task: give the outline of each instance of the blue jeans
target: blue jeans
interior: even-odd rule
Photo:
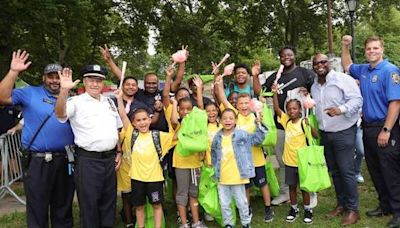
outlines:
[[[243,225],[251,224],[251,215],[249,215],[249,206],[246,195],[245,188],[245,184],[237,185],[224,185],[218,184],[218,194],[222,212],[223,224],[226,225],[230,225],[234,226],[232,213],[231,206],[231,202],[232,194],[235,200],[236,206],[238,208],[242,226]]]
[[[347,129],[337,132],[327,132],[321,131],[321,143],[324,147],[324,152],[328,168],[331,173],[335,189],[338,206],[342,206],[346,209],[354,211],[358,211],[358,199],[357,184],[355,176],[354,157],[356,130],[356,125]]]
[[[364,149],[362,135],[363,137],[363,131],[361,127],[357,127],[357,130],[355,144],[355,156],[354,161],[355,171],[356,175],[361,175],[361,169],[362,161],[364,157]]]

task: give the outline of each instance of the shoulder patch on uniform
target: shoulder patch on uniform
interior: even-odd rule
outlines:
[[[392,72],[391,75],[392,80],[394,84],[400,84],[400,77],[398,73],[396,72]]]

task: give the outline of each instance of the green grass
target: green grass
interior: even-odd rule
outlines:
[[[369,176],[364,167],[363,169],[364,177],[366,182],[358,186],[359,194],[359,207],[361,216],[361,220],[355,225],[350,227],[365,227],[373,228],[386,227],[387,222],[391,219],[392,216],[380,218],[369,218],[364,214],[368,210],[373,209],[378,205],[377,196],[373,187]],[[285,218],[289,208],[288,204],[282,205],[274,208],[275,216],[273,222],[267,224],[263,222],[263,204],[262,197],[258,195],[253,195],[251,201],[254,215],[252,221],[252,228],[261,227],[303,227],[307,226],[302,221],[302,210],[299,218],[294,223],[290,224],[285,222]],[[326,219],[324,215],[336,206],[336,201],[335,194],[332,186],[330,189],[323,191],[318,194],[318,205],[314,210],[314,221],[312,225],[308,225],[307,227],[324,227],[322,228],[336,227],[340,227],[340,218],[330,219]],[[22,212],[16,212],[0,217],[0,228],[13,228],[26,227],[25,222],[26,213]],[[167,228],[173,227],[177,227],[176,222],[176,211],[175,207],[171,201],[167,199],[166,206],[166,212]],[[76,203],[74,206],[74,227],[79,227],[79,209]],[[116,227],[125,227],[118,214]],[[206,224],[210,227],[220,227],[215,222],[209,222]],[[120,198],[118,198],[118,211],[121,207],[121,203]],[[237,227],[239,227],[239,222],[237,222]],[[22,188],[20,186],[16,188]]]

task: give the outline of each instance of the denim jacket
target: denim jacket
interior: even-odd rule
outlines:
[[[250,134],[243,130],[235,128],[232,138],[232,144],[236,161],[240,175],[241,179],[251,178],[255,176],[255,170],[252,157],[251,146],[256,145],[261,145],[265,138],[265,136],[268,130],[263,124],[260,128],[258,123],[256,124],[257,128],[255,134]],[[223,129],[221,129],[214,137],[211,147],[211,160],[212,164],[215,169],[215,174],[214,178],[219,182],[220,176],[222,153],[222,147],[221,149]]]

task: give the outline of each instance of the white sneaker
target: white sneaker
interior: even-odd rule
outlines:
[[[356,175],[356,179],[358,183],[364,183],[364,179],[362,175],[361,174],[357,174],[359,175]]]
[[[310,208],[312,209],[316,207],[318,203],[317,193],[311,192],[310,193]]]
[[[191,227],[194,228],[209,228],[202,222],[200,221],[196,223],[193,223]]]
[[[282,194],[272,200],[271,203],[271,204],[276,206],[286,202],[290,200],[288,199],[290,199],[288,194]]]
[[[205,221],[211,222],[209,221],[214,221],[214,219],[210,214],[206,213],[205,212],[204,217]]]

